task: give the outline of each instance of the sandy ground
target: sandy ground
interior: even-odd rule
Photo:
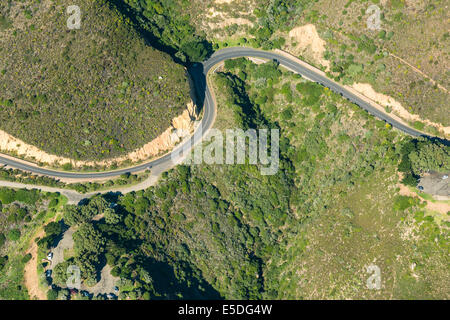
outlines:
[[[291,48],[288,49],[290,53],[298,56],[299,55],[309,54],[314,60],[329,69],[330,65],[329,61],[324,59],[323,55],[326,49],[325,47],[326,43],[323,39],[321,39],[317,31],[315,26],[312,24],[308,24],[303,26],[297,27],[291,30],[289,33]]]
[[[77,161],[67,158],[49,154],[23,141],[12,136],[4,131],[0,130],[0,151],[14,152],[30,160],[52,165],[57,164],[61,165],[67,163],[72,163],[73,167],[91,166],[100,165],[98,166],[111,165],[113,162],[119,164],[127,160],[134,162],[149,159],[173,148],[181,139],[190,134],[193,129],[194,122],[197,118],[195,110],[195,106],[191,101],[188,105],[186,110],[179,116],[172,120],[172,125],[156,138],[142,147],[124,156],[102,161]]]
[[[393,112],[402,118],[406,120],[413,121],[420,121],[435,127],[439,130],[443,132],[448,136],[450,133],[450,127],[445,127],[440,124],[432,122],[431,121],[422,119],[417,115],[412,114],[397,101],[391,97],[380,93],[378,93],[374,90],[370,84],[362,83],[356,83],[352,85],[352,88],[356,90],[372,100],[375,101],[383,106],[387,106],[392,108]]]
[[[37,272],[37,267],[38,263],[37,258],[38,247],[34,240],[37,237],[41,237],[45,235],[44,230],[40,230],[31,240],[31,245],[26,254],[31,253],[32,259],[25,265],[24,270],[24,282],[29,294],[30,299],[47,300],[46,293],[39,288],[39,280]]]

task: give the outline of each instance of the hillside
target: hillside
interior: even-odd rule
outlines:
[[[448,214],[431,211],[426,203],[415,196],[400,196],[396,171],[407,138],[330,91],[279,68],[273,63],[256,65],[244,58],[225,63],[225,68],[211,78],[219,107],[215,127],[221,130],[234,127],[255,128],[280,128],[280,170],[274,175],[262,176],[257,165],[223,165],[179,166],[163,175],[158,185],[138,192],[94,198],[80,206],[67,206],[64,210],[64,222],[74,229],[74,249],[59,266],[54,267],[54,283],[64,288],[66,266],[75,262],[80,268],[84,284],[93,284],[106,267],[111,269],[111,275],[121,278],[117,282],[119,299],[204,299],[221,297],[227,299],[369,299],[448,298]],[[380,290],[368,290],[366,267],[375,263],[382,271],[382,286]],[[59,288],[48,291],[55,297],[66,291]],[[112,210],[108,202],[117,204]]]
[[[0,129],[51,154],[82,160],[97,160],[108,159],[129,153],[155,138],[169,127],[172,119],[181,114],[189,101],[189,86],[184,67],[173,62],[169,55],[159,52],[146,43],[121,15],[106,1],[81,0],[76,2],[81,11],[81,29],[68,30],[66,8],[74,3],[67,0],[55,2],[47,0],[37,1],[2,1],[0,8]]]
[[[336,0],[330,5],[330,0],[217,0],[208,2],[196,0],[189,2],[190,21],[196,28],[198,33],[205,33],[208,39],[217,46],[248,45],[265,49],[278,48],[285,50],[329,72],[330,76],[345,84],[360,83],[370,84],[377,92],[387,95],[401,104],[403,117],[418,129],[424,129],[434,134],[438,131],[425,120],[440,124],[450,130],[450,119],[448,112],[450,83],[448,79],[450,39],[449,35],[448,2],[439,0],[424,1],[404,0]],[[370,30],[367,26],[367,21],[373,12],[366,12],[370,5],[376,5],[380,10],[380,24],[378,30]],[[313,25],[314,33],[302,28]],[[388,107],[389,112],[396,108]]]

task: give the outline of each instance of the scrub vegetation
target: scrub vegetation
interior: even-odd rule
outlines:
[[[190,99],[187,76],[183,66],[175,63],[170,56],[154,49],[146,43],[134,29],[131,22],[125,18],[107,1],[82,0],[77,2],[82,14],[80,29],[69,30],[66,25],[69,16],[66,12],[68,6],[74,4],[69,1],[28,1],[5,1],[0,4],[0,15],[12,23],[0,30],[0,128],[12,135],[49,153],[79,160],[98,160],[114,158],[139,148],[165,131],[171,124],[171,120],[182,113]]]
[[[224,69],[212,77],[219,108],[215,127],[222,130],[230,127],[253,128],[279,128],[282,136],[280,170],[273,176],[261,176],[258,165],[181,165],[163,175],[158,185],[141,191],[92,199],[81,206],[65,206],[64,222],[77,229],[74,239],[75,254],[62,263],[75,263],[80,266],[84,283],[92,285],[105,265],[111,266],[111,274],[119,278],[119,299],[202,298],[253,299],[372,298],[448,298],[448,219],[435,220],[419,198],[398,195],[397,167],[401,162],[407,138],[330,91],[281,69],[273,62],[257,66],[244,58],[226,62]],[[377,264],[382,271],[382,290],[368,290],[366,267],[371,264]],[[100,214],[101,219],[90,220]]]

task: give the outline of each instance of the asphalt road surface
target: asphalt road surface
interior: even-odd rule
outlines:
[[[330,80],[326,77],[307,68],[286,56],[271,52],[241,47],[234,47],[220,50],[216,52],[207,60],[202,63],[195,64],[189,71],[193,79],[198,97],[198,104],[203,106],[204,114],[200,124],[202,130],[196,130],[191,138],[178,146],[171,152],[158,159],[128,168],[113,171],[85,173],[67,172],[52,170],[39,167],[35,165],[13,160],[0,156],[0,163],[19,169],[39,174],[60,178],[77,178],[82,179],[107,178],[117,176],[121,174],[137,172],[152,168],[157,165],[175,163],[172,155],[182,150],[189,151],[190,147],[198,143],[212,126],[215,120],[216,106],[206,82],[206,75],[214,66],[228,59],[240,57],[254,57],[277,61],[282,65],[326,87],[339,94],[366,110],[371,114],[409,135],[418,137],[424,134],[397,121],[385,113],[375,108],[365,101],[348,91],[345,87]]]

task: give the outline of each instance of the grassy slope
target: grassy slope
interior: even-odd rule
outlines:
[[[437,223],[430,217],[422,220],[423,210],[417,200],[407,199],[408,205],[400,210],[395,209],[403,199],[397,196],[396,159],[395,152],[398,135],[386,128],[380,123],[338,97],[323,91],[319,103],[312,106],[305,103],[309,90],[292,91],[292,100],[280,92],[284,82],[293,88],[300,79],[285,74],[282,80],[269,91],[274,91],[273,102],[262,104],[263,114],[273,121],[279,121],[283,134],[290,137],[292,154],[305,147],[310,155],[297,161],[293,158],[297,173],[298,201],[294,209],[298,219],[290,223],[283,232],[277,254],[273,254],[267,262],[264,274],[266,290],[276,292],[272,297],[288,298],[447,298],[449,279],[445,270],[448,263],[448,222]],[[369,276],[364,269],[373,262],[381,268],[383,288],[379,291],[366,289],[366,280]],[[312,146],[310,141],[318,138],[310,134],[315,131],[322,132],[324,140],[318,142],[325,149],[321,154],[319,146]],[[256,79],[250,77],[250,90],[256,99],[264,90],[255,87]],[[226,105],[218,89],[219,98],[219,124]],[[292,119],[286,116],[286,108],[292,109]],[[337,110],[326,108],[331,103],[337,106]]]
[[[214,75],[213,80],[219,108],[215,127],[223,130],[239,126],[234,111],[239,108],[229,98],[239,87],[221,87],[226,76],[237,81],[236,74],[245,77],[246,86],[239,86],[250,100],[244,98],[238,101],[253,104],[258,99],[262,113],[269,123],[278,123],[282,136],[290,138],[281,148],[283,157],[291,157],[293,169],[285,162],[275,176],[261,176],[256,165],[206,165],[177,168],[164,175],[157,186],[117,198],[110,194],[110,201],[117,203],[121,221],[111,224],[102,220],[94,223],[107,240],[106,251],[113,256],[107,259],[124,279],[118,282],[122,298],[235,298],[288,298],[292,299],[331,298],[448,298],[448,222],[434,220],[425,213],[419,200],[398,196],[396,166],[399,159],[398,143],[401,136],[340,97],[289,73],[274,72],[273,67],[267,68],[245,62],[228,70],[229,75]],[[364,268],[372,262],[381,268],[382,287],[379,291],[366,289],[367,274]]]
[[[341,98],[315,85],[309,85],[290,73],[262,81],[263,77],[277,73],[248,64],[231,70],[233,74],[212,77],[219,108],[215,127],[223,130],[238,126],[230,96],[238,88],[222,87],[224,77],[235,78],[234,73],[246,78],[245,89],[253,103],[259,97],[261,110],[270,123],[278,122],[282,136],[289,137],[290,144],[282,148],[283,155],[291,158],[295,169],[294,182],[285,166],[274,176],[261,176],[256,166],[238,165],[203,165],[190,167],[190,175],[180,168],[172,171],[155,187],[123,197],[118,203],[134,216],[124,220],[132,221],[147,256],[158,261],[172,261],[175,270],[194,269],[224,298],[277,298],[300,299],[325,298],[448,298],[448,223],[436,221],[424,214],[421,203],[416,199],[398,196],[396,168],[400,135]],[[381,267],[382,290],[368,290],[366,267],[372,263]],[[196,296],[191,290],[182,290],[184,298]],[[282,88],[287,82],[289,90]]]
[[[391,96],[400,102],[409,111],[422,117],[446,126],[450,125],[447,108],[449,101],[449,95],[408,66],[388,54],[391,53],[407,61],[449,90],[448,71],[449,35],[446,2],[441,0],[424,1],[387,0],[384,6],[377,0],[335,0],[330,6],[330,0],[267,0],[259,2],[260,15],[259,19],[252,9],[258,6],[251,0],[235,0],[231,3],[208,3],[197,1],[192,1],[192,23],[205,32],[211,40],[227,41],[231,44],[246,44],[241,38],[254,38],[248,25],[232,23],[231,18],[243,18],[254,23],[257,28],[274,17],[279,20],[273,26],[273,39],[280,36],[285,38],[288,49],[291,43],[287,33],[294,27],[312,23],[317,27],[321,38],[326,41],[327,59],[336,63],[338,68],[343,66],[344,72],[333,72],[334,76],[346,74],[347,82],[367,82],[372,84],[377,91]],[[377,4],[382,9],[381,31],[367,30],[366,22],[369,15],[364,12],[373,4]],[[375,52],[363,48],[361,36],[365,36],[377,46]],[[352,64],[363,65],[363,69],[357,74],[351,75],[347,68]],[[277,8],[287,8],[283,14],[273,14]],[[224,23],[228,26],[219,28],[220,23]],[[303,57],[312,62],[311,57]],[[386,32],[381,37],[380,31]],[[215,11],[215,16],[209,13]]]
[[[172,119],[183,111],[189,99],[189,88],[184,68],[172,62],[169,56],[157,51],[146,45],[117,12],[111,10],[105,1],[82,0],[78,2],[82,13],[81,29],[69,31],[66,26],[66,8],[74,3],[60,0],[56,3],[46,0],[39,3],[32,1],[14,1],[0,4],[0,15],[3,22],[0,26],[0,85],[2,89],[0,105],[0,128],[28,143],[35,145],[50,153],[78,159],[102,159],[121,155],[140,147],[160,134],[169,126]]]

